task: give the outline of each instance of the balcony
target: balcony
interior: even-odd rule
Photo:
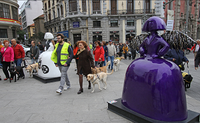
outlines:
[[[134,9],[134,11],[130,10],[108,10],[107,13],[109,15],[116,15],[131,14],[155,14],[155,9]]]
[[[78,13],[78,11],[73,11],[68,13],[70,15],[77,15]]]
[[[60,17],[56,17],[58,18],[55,18],[51,20],[44,23],[45,28],[46,27],[52,24],[60,22]]]
[[[101,11],[102,10],[93,10],[93,13],[91,14],[102,14]]]

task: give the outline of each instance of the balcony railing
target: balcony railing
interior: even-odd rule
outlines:
[[[60,22],[60,17],[56,17],[58,18],[55,18],[51,20],[44,23],[44,25],[45,27],[55,23],[58,22]]]
[[[68,13],[70,15],[77,15],[78,13],[78,11],[73,11]]]
[[[101,14],[101,10],[93,10],[93,14]]]
[[[107,13],[109,15],[113,15],[126,14],[155,14],[155,9],[136,9],[132,10],[108,10]]]

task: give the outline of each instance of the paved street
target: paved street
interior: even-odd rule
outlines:
[[[131,123],[131,122],[107,110],[107,102],[121,97],[122,93],[124,78],[126,70],[131,61],[129,60],[122,60],[119,72],[114,72],[112,75],[108,76],[107,82],[108,84],[107,90],[98,91],[97,85],[94,93],[87,89],[88,84],[85,78],[84,81],[84,91],[81,95],[77,95],[77,91],[79,90],[78,77],[75,73],[75,62],[73,61],[68,72],[69,78],[71,82],[71,88],[60,95],[55,92],[59,85],[59,82],[48,83],[46,84],[29,77],[27,73],[25,80],[21,79],[15,83],[16,82],[3,81],[5,80],[0,81],[0,123]],[[190,89],[186,92],[187,98],[187,105],[188,109],[198,112],[200,112],[200,79],[199,72],[200,74],[200,69],[194,71],[193,53],[186,56],[189,58],[190,73],[193,75],[193,80]],[[3,80],[4,79],[4,75],[1,69],[0,74]]]

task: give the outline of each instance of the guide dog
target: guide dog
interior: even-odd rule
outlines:
[[[114,67],[114,71],[118,71],[119,69],[121,59],[124,59],[124,57],[116,57],[113,62]]]
[[[102,67],[96,68],[91,68],[92,74],[96,74],[102,72],[108,73],[107,72],[107,68],[109,64],[110,66],[110,61],[109,61],[105,64],[107,65]]]
[[[187,88],[190,88],[190,85],[193,79],[193,77],[189,74],[185,72],[182,72],[182,74],[185,86],[185,91],[187,91]]]
[[[17,79],[18,80],[19,80],[20,74],[21,73],[23,72],[23,68],[27,66],[20,67],[22,66],[17,66],[15,67],[10,67],[9,70],[11,75],[10,80],[10,84],[11,82],[11,77],[13,77],[15,83]],[[22,78],[24,79],[24,75]]]
[[[39,67],[38,63],[34,63],[36,64],[29,65],[27,66],[26,71],[29,72],[30,76],[31,77],[33,73],[33,70],[36,70],[36,73],[38,73],[38,69]]]
[[[95,88],[95,84],[98,84],[99,88],[99,90],[102,90],[100,86],[100,82],[98,81],[102,81],[102,82],[104,85],[104,87],[102,88],[106,89],[107,87],[107,81],[106,83],[107,79],[107,75],[111,75],[113,73],[113,69],[111,73],[109,73],[101,72],[97,74],[88,74],[87,77],[87,81],[90,81],[93,85],[93,90],[90,92],[93,93]]]

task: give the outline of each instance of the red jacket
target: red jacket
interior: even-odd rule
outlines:
[[[104,56],[104,51],[103,47],[98,46],[97,45],[96,50],[93,51],[93,53],[95,56],[94,55],[95,61],[99,61],[99,58],[101,58],[101,61],[105,61]]]
[[[12,48],[11,47],[7,47],[7,48],[4,52],[5,47],[3,47],[2,49],[1,47],[2,61],[9,62],[14,61],[14,53]]]
[[[76,49],[75,47],[73,51],[74,57],[79,49],[77,46]],[[80,59],[78,57],[75,59]]]
[[[14,46],[10,46],[13,48],[14,52],[14,59],[16,60],[17,59],[24,58],[25,57],[25,53],[23,47],[20,45],[18,44]]]

